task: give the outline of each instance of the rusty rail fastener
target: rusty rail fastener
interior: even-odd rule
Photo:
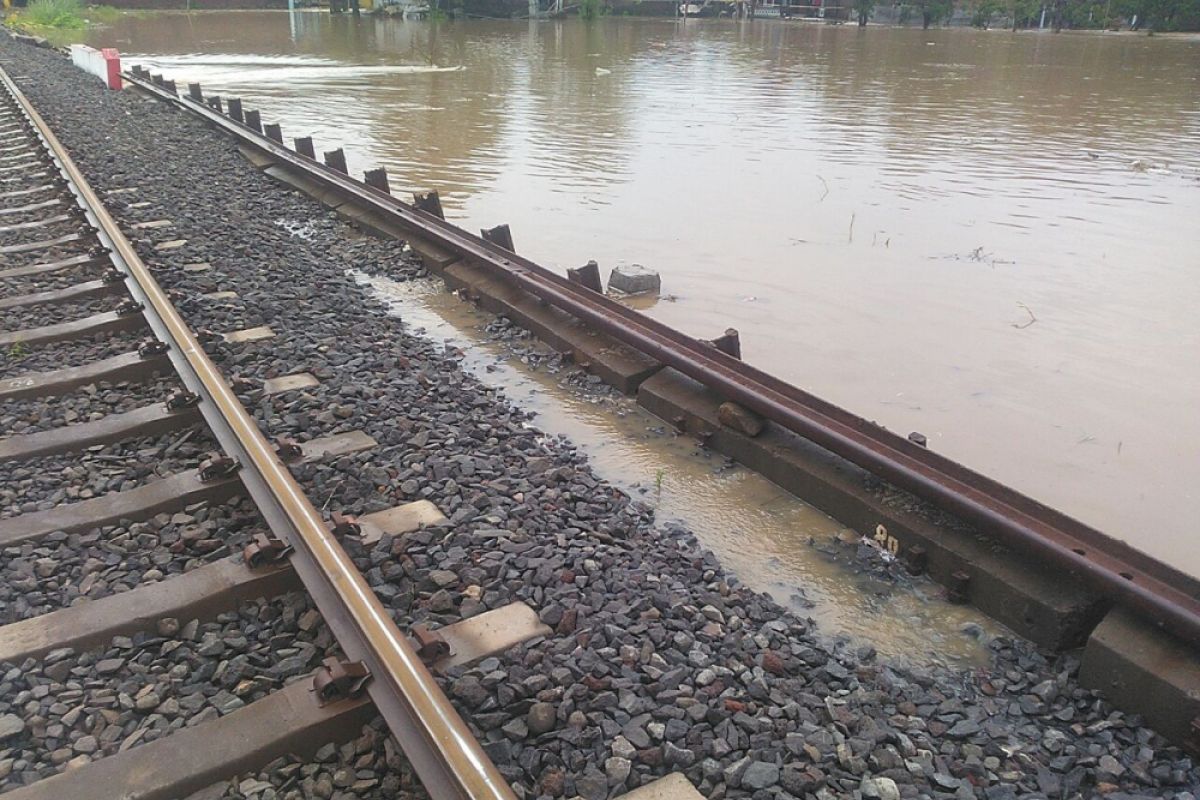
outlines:
[[[444,212],[440,201],[440,196],[436,190],[431,190],[424,193],[413,193],[413,203],[416,208],[444,220],[445,218]]]
[[[567,274],[568,280],[598,293],[603,293],[603,286],[598,264],[595,260],[589,260],[584,266],[576,268],[567,268]]]
[[[374,169],[365,171],[364,176],[364,182],[371,187],[390,194],[390,188],[386,168],[381,167]]]
[[[298,137],[293,139],[294,149],[300,155],[315,161],[315,150],[312,137]]]
[[[151,340],[140,345],[138,349],[139,356],[143,358],[149,358],[166,353],[169,349],[169,345],[164,342],[156,340]]]
[[[197,342],[202,346],[215,344],[223,339],[223,336],[207,328],[196,329],[194,333]]]
[[[296,460],[302,457],[303,451],[299,442],[292,438],[288,437],[280,437],[276,439],[276,455],[285,463]]]
[[[165,405],[166,411],[177,411],[197,406],[200,402],[201,398],[198,394],[185,390],[174,391],[166,400]]]
[[[232,476],[242,467],[235,459],[215,453],[201,463],[198,472],[201,482],[210,482]]]
[[[344,174],[348,174],[348,170],[344,152],[342,148],[336,148],[336,149],[324,152],[324,163],[330,168]]]
[[[412,638],[417,642],[417,654],[427,666],[431,666],[451,654],[451,649],[449,644],[438,632],[429,630],[426,625],[418,624],[411,627]]]
[[[118,316],[129,316],[141,312],[144,308],[143,303],[130,299],[119,304],[115,310]]]
[[[1200,716],[1197,716],[1191,721],[1188,733],[1183,743],[1184,749],[1196,755],[1200,755]]]
[[[481,238],[486,241],[515,254],[515,249],[510,226],[507,224],[502,224],[489,229],[481,229]]]
[[[109,268],[102,276],[103,283],[111,285],[121,283],[128,277],[125,273],[118,269],[114,268]]]
[[[252,569],[258,569],[281,561],[289,555],[293,548],[279,539],[264,533],[260,533],[255,536],[254,541],[243,549],[243,560]]]
[[[331,531],[335,537],[340,541],[347,537],[358,537],[361,533],[361,526],[357,523],[357,518],[352,515],[344,515],[339,512],[336,512],[331,515]]]
[[[733,328],[727,328],[723,335],[712,340],[710,342],[717,350],[737,359],[741,360],[742,356],[740,342],[740,335],[738,330]]]
[[[904,561],[909,572],[915,575],[923,574],[926,570],[928,565],[928,554],[925,548],[920,545],[913,545],[905,550]]]
[[[234,375],[229,381],[231,388],[239,392],[251,392],[261,388],[261,384],[256,381],[240,375]]]
[[[955,603],[965,603],[969,600],[968,592],[970,581],[970,574],[964,571],[959,570],[952,573],[947,583],[947,597],[950,602]]]
[[[361,661],[352,662],[340,661],[335,656],[324,659],[323,666],[314,673],[313,690],[317,696],[318,704],[323,705],[336,700],[355,697],[362,693],[371,677],[369,670]]]

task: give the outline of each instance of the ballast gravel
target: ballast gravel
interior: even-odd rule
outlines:
[[[69,394],[47,398],[42,397],[8,401],[0,400],[0,438],[12,435],[22,435],[95,421],[109,415],[131,411],[137,408],[162,403],[183,385],[172,375],[143,381],[132,381],[116,383],[100,382],[86,385]]]
[[[9,297],[65,288],[84,282],[99,279],[103,274],[103,265],[99,266],[91,263],[84,263],[49,272],[44,272],[31,275],[12,276],[6,277],[2,276],[3,271],[14,265],[5,264],[0,270],[0,296]],[[44,260],[38,263],[49,263]]]
[[[319,748],[310,761],[292,756],[278,759],[257,772],[240,776],[227,782],[219,796],[223,800],[309,800],[316,798],[371,800],[390,800],[401,797],[407,800],[426,800],[428,795],[416,780],[403,755],[380,718],[362,729],[361,735],[343,744],[329,743]]]
[[[99,333],[65,341],[29,344],[18,342],[0,348],[0,377],[17,377],[29,373],[44,372],[83,365],[122,354],[136,351],[141,343],[151,338],[148,330]]]
[[[290,594],[273,600],[248,603],[209,622],[159,619],[157,630],[128,637],[115,637],[107,648],[79,653],[65,648],[19,664],[0,663],[0,792],[34,782],[40,778],[157,740],[182,727],[198,725],[232,712],[303,676],[336,650],[333,639],[305,594]]]
[[[128,490],[197,466],[219,447],[198,424],[191,427],[158,436],[126,440],[110,445],[100,445],[78,452],[16,462],[0,462],[0,519],[21,514],[48,510],[61,504],[90,499],[107,493]]]
[[[669,772],[683,772],[708,799],[873,798],[1157,797],[1192,800],[1200,779],[1193,761],[1074,680],[1079,663],[1003,637],[991,641],[992,668],[965,672],[890,663],[827,638],[768,598],[745,589],[686,531],[656,528],[650,510],[598,478],[570,443],[540,433],[496,391],[464,372],[455,353],[409,333],[345,273],[350,269],[411,279],[424,271],[398,244],[361,237],[314,202],[276,185],[196,120],[128,92],[106,93],[56,55],[0,40],[0,51],[30,62],[22,85],[99,188],[134,186],[152,207],[117,212],[126,225],[167,216],[172,229],[138,229],[134,244],[163,284],[194,298],[181,306],[192,326],[223,330],[232,324],[267,324],[278,334],[273,339],[237,345],[214,342],[208,347],[228,375],[259,379],[308,370],[321,380],[320,386],[270,398],[248,388],[240,395],[269,435],[315,436],[352,428],[370,433],[379,448],[295,469],[318,506],[361,513],[423,497],[436,503],[452,523],[366,548],[348,545],[367,578],[402,626],[418,621],[447,623],[519,600],[531,605],[554,634],[447,675],[443,685],[519,797],[611,798]],[[297,794],[276,796],[313,796],[322,767],[305,762]],[[237,315],[197,295],[234,290],[242,303]],[[110,134],[102,141],[88,135],[99,124]]]
[[[79,302],[48,305],[42,304],[5,309],[0,320],[0,332],[12,332],[79,320],[100,313],[113,310],[119,305],[120,299],[115,296],[104,296]]]
[[[52,263],[71,258],[80,254],[82,249],[79,241],[73,241],[59,245],[30,251],[4,254],[4,269],[23,267]],[[41,240],[48,240],[76,232],[78,225],[73,228],[59,231],[53,236],[46,236]]]
[[[265,533],[255,506],[246,498],[213,507],[203,503],[171,514],[161,514],[143,522],[108,526],[79,533],[54,532],[32,543],[0,549],[0,623],[14,622],[167,579],[225,557],[240,558],[241,549],[259,533]]]

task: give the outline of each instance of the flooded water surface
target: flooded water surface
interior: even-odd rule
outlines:
[[[238,95],[291,136],[314,135],[319,150],[344,145],[352,171],[385,164],[395,192],[439,188],[449,217],[471,228],[510,223],[518,250],[550,267],[642,263],[662,271],[665,297],[646,312],[700,338],[739,328],[746,360],[891,429],[924,432],[933,448],[1197,574],[1200,548],[1190,513],[1200,491],[1200,40],[1184,38],[830,27],[797,23],[607,19],[596,22],[469,21],[436,24],[309,13],[244,13],[130,17],[92,39],[221,95]]]

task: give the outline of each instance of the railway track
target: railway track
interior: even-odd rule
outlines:
[[[333,195],[355,207],[363,223],[424,242],[438,266],[468,264],[506,288],[513,287],[570,316],[636,354],[647,374],[667,366],[720,396],[952,515],[1027,559],[1046,563],[1149,619],[1156,626],[1193,644],[1200,644],[1200,581],[1106,534],[926,448],[921,436],[901,436],[748,365],[727,347],[695,339],[602,295],[596,269],[571,270],[563,277],[514,252],[511,233],[505,224],[476,236],[446,221],[435,193],[415,196],[411,205],[390,194],[385,169],[369,170],[362,181],[349,176],[341,148],[326,152],[320,162],[311,136],[294,139],[295,149],[286,147],[280,125],[265,123],[258,111],[245,108],[239,98],[206,97],[200,84],[190,84],[185,92],[165,77],[136,66],[126,75],[137,87],[197,115],[300,177],[302,187],[318,196]],[[884,534],[881,538],[896,554],[922,568],[928,553],[926,547],[899,547]],[[971,592],[967,572],[944,576],[952,594],[966,596]]]
[[[0,271],[1,336],[71,320],[60,341],[11,338],[0,373],[0,419],[17,427],[0,444],[43,456],[0,457],[0,614],[0,750],[0,789],[18,797],[225,797],[392,796],[413,791],[382,718],[430,796],[499,796],[510,781],[519,795],[605,799],[653,786],[656,796],[843,796],[948,795],[960,787],[1052,792],[1048,784],[1184,787],[1195,781],[1193,763],[1073,681],[1070,661],[1054,663],[1026,643],[997,640],[995,670],[969,674],[916,671],[824,639],[772,602],[741,587],[693,538],[661,532],[633,505],[456,367],[454,355],[411,336],[356,294],[344,264],[369,252],[398,270],[407,255],[385,242],[356,239],[312,202],[252,171],[225,140],[133,92],[105,97],[106,108],[50,54],[34,53],[46,79],[21,78],[106,193],[101,204],[34,113],[19,133],[52,142],[48,158],[33,144],[12,147],[47,198],[0,198],[0,218],[31,226],[0,232],[0,247],[27,247]],[[449,521],[427,503],[358,518],[358,540],[323,509],[375,510],[379,500],[342,499],[339,485],[356,474],[356,493],[437,500]],[[127,299],[142,304],[128,329],[79,334],[79,320],[111,312]],[[454,770],[480,748],[502,776],[497,784],[462,786]],[[134,438],[83,424],[155,423],[176,391],[199,399],[176,402],[166,429]],[[367,693],[319,705],[310,672],[329,656],[338,659],[320,681]],[[112,292],[48,304],[44,294],[95,281],[113,267]],[[468,711],[469,730],[429,732],[457,717],[437,685]],[[392,618],[409,630],[412,662],[397,669],[384,656],[406,645]],[[110,126],[113,140],[88,146],[94,116]],[[258,427],[288,432],[300,442],[263,440]],[[412,619],[434,620],[441,640],[411,627]],[[385,764],[386,784],[370,785],[371,764]],[[117,209],[131,247],[101,205]],[[465,770],[478,779],[490,775],[486,761]],[[178,312],[213,329],[193,332]],[[27,108],[0,111],[20,125]],[[424,519],[432,527],[395,537]]]
[[[344,434],[303,442],[268,442],[204,347],[216,339],[252,348],[272,334],[264,328],[197,335],[191,330],[47,125],[5,72],[0,71],[0,264],[0,418],[13,424],[0,443],[5,506],[22,512],[0,518],[0,545],[9,559],[0,660],[12,666],[0,690],[6,713],[0,716],[0,786],[15,798],[182,797],[282,756],[341,741],[379,712],[431,798],[512,799],[512,791],[439,687],[431,670],[455,667],[547,632],[525,605],[515,604],[438,631],[399,629],[338,540],[390,537],[445,518],[424,501],[355,520],[323,517],[286,466],[372,447],[366,434]],[[283,376],[272,386],[252,387],[267,394],[303,387],[312,376]]]

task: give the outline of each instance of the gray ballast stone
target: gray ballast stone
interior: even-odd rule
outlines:
[[[626,294],[658,294],[661,290],[661,278],[659,273],[637,264],[619,266],[613,269],[609,279],[608,289]]]
[[[900,800],[901,796],[899,789],[895,781],[890,778],[882,777],[875,778],[865,778],[860,785],[863,800]]]
[[[21,733],[25,730],[25,722],[20,718],[12,714],[6,714],[0,717],[0,742]]]
[[[774,785],[778,782],[780,773],[779,767],[773,763],[767,762],[752,762],[741,777],[741,787],[752,790],[765,789]]]

